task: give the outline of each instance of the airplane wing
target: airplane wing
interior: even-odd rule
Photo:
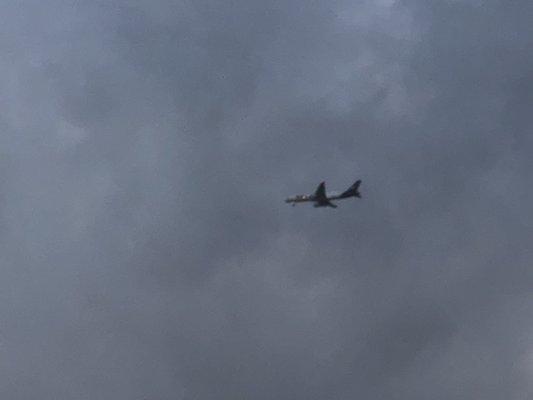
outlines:
[[[321,182],[317,188],[314,194],[315,198],[319,201],[327,201],[326,191],[325,186],[325,182]]]
[[[337,208],[337,205],[332,203],[329,201],[327,201],[326,206],[329,207],[333,208]]]

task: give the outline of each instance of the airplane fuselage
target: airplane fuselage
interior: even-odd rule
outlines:
[[[320,199],[313,195],[295,195],[297,196],[287,198],[285,201],[286,203],[290,203],[294,206],[298,203],[313,202],[315,207],[325,207],[330,206],[328,207],[335,206],[329,201],[334,200],[344,199],[349,197],[341,197],[340,195],[329,196]],[[356,196],[349,196],[354,197]]]

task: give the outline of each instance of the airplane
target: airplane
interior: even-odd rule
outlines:
[[[362,180],[358,180],[345,191],[340,194],[331,194],[329,197],[326,193],[325,182],[321,182],[314,193],[315,194],[309,195],[298,195],[294,197],[290,197],[285,200],[286,203],[291,203],[294,207],[297,203],[306,202],[314,202],[314,207],[326,207],[337,208],[337,205],[331,203],[331,200],[338,200],[352,197],[361,198],[361,194],[358,190]]]

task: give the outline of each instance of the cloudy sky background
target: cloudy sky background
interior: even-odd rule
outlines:
[[[326,1],[278,0],[183,1],[157,0],[114,1],[4,0],[0,20],[0,397],[4,399],[294,399],[525,400],[533,398],[533,189],[531,175],[533,168],[533,3],[529,0],[404,0]],[[291,194],[312,192],[323,179],[331,189],[343,190],[356,179],[363,179],[361,200],[344,200],[336,210],[286,206],[282,200]]]

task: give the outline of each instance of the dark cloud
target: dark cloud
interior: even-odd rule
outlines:
[[[532,5],[525,1],[365,1],[185,2],[140,0],[129,2],[6,1],[0,20],[1,76],[0,152],[1,262],[0,393],[2,398],[79,399],[356,399],[528,399],[533,393],[533,310],[531,256],[533,190],[528,182],[531,168]],[[362,177],[363,200],[343,202],[337,210],[286,207],[282,200],[289,194],[309,192],[323,179],[330,188],[342,189]]]

